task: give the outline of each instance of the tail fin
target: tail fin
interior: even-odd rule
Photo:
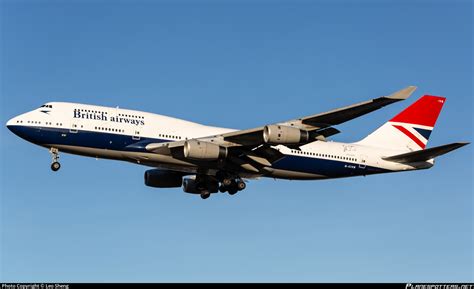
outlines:
[[[446,100],[444,97],[424,95],[414,103],[383,125],[358,143],[370,146],[413,151],[424,149],[426,146],[430,135],[435,125],[437,119]]]

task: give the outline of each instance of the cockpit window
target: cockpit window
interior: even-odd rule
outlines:
[[[48,108],[52,108],[52,105],[47,105],[45,104],[40,107]]]

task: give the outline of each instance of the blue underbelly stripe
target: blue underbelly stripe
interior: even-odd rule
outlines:
[[[147,144],[174,141],[164,139],[141,137],[138,141],[129,135],[125,135],[94,131],[79,130],[74,134],[68,129],[41,127],[11,126],[8,128],[22,138],[33,143],[40,145],[64,145],[121,151],[148,152],[145,148]],[[362,168],[357,164],[336,160],[331,160],[308,157],[290,155],[286,155],[271,166],[277,169],[323,175],[329,177],[339,177],[372,174],[376,173],[387,172],[387,170],[369,166]]]
[[[385,172],[388,170],[370,166],[361,167],[357,164],[338,160],[332,160],[308,157],[289,155],[287,155],[272,165],[273,168],[278,169],[301,172],[310,173],[327,176],[328,177],[336,177],[351,176],[371,174]]]

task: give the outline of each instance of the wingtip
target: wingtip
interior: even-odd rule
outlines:
[[[388,98],[400,100],[404,100],[411,96],[411,94],[418,88],[415,86],[409,86],[405,88],[394,93],[387,97]]]
[[[458,149],[465,146],[470,144],[470,142],[454,142],[456,143],[452,143],[451,145],[453,148],[454,149]]]

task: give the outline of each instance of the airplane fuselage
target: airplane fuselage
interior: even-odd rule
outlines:
[[[147,144],[180,141],[211,136],[236,131],[231,129],[201,125],[193,122],[147,112],[75,103],[59,102],[50,102],[37,109],[12,118],[7,124],[8,128],[23,139],[49,149],[54,148],[60,151],[85,156],[126,161],[153,167],[195,174],[199,167],[195,163],[146,150]],[[273,146],[284,156],[267,168],[264,173],[248,171],[242,172],[239,176],[248,178],[259,177],[266,177],[288,179],[321,179],[346,177],[427,168],[432,166],[432,162],[424,162],[420,164],[402,164],[383,160],[382,157],[402,153],[407,151],[371,147],[353,143],[344,143],[328,141],[314,141],[295,150],[283,145]]]

